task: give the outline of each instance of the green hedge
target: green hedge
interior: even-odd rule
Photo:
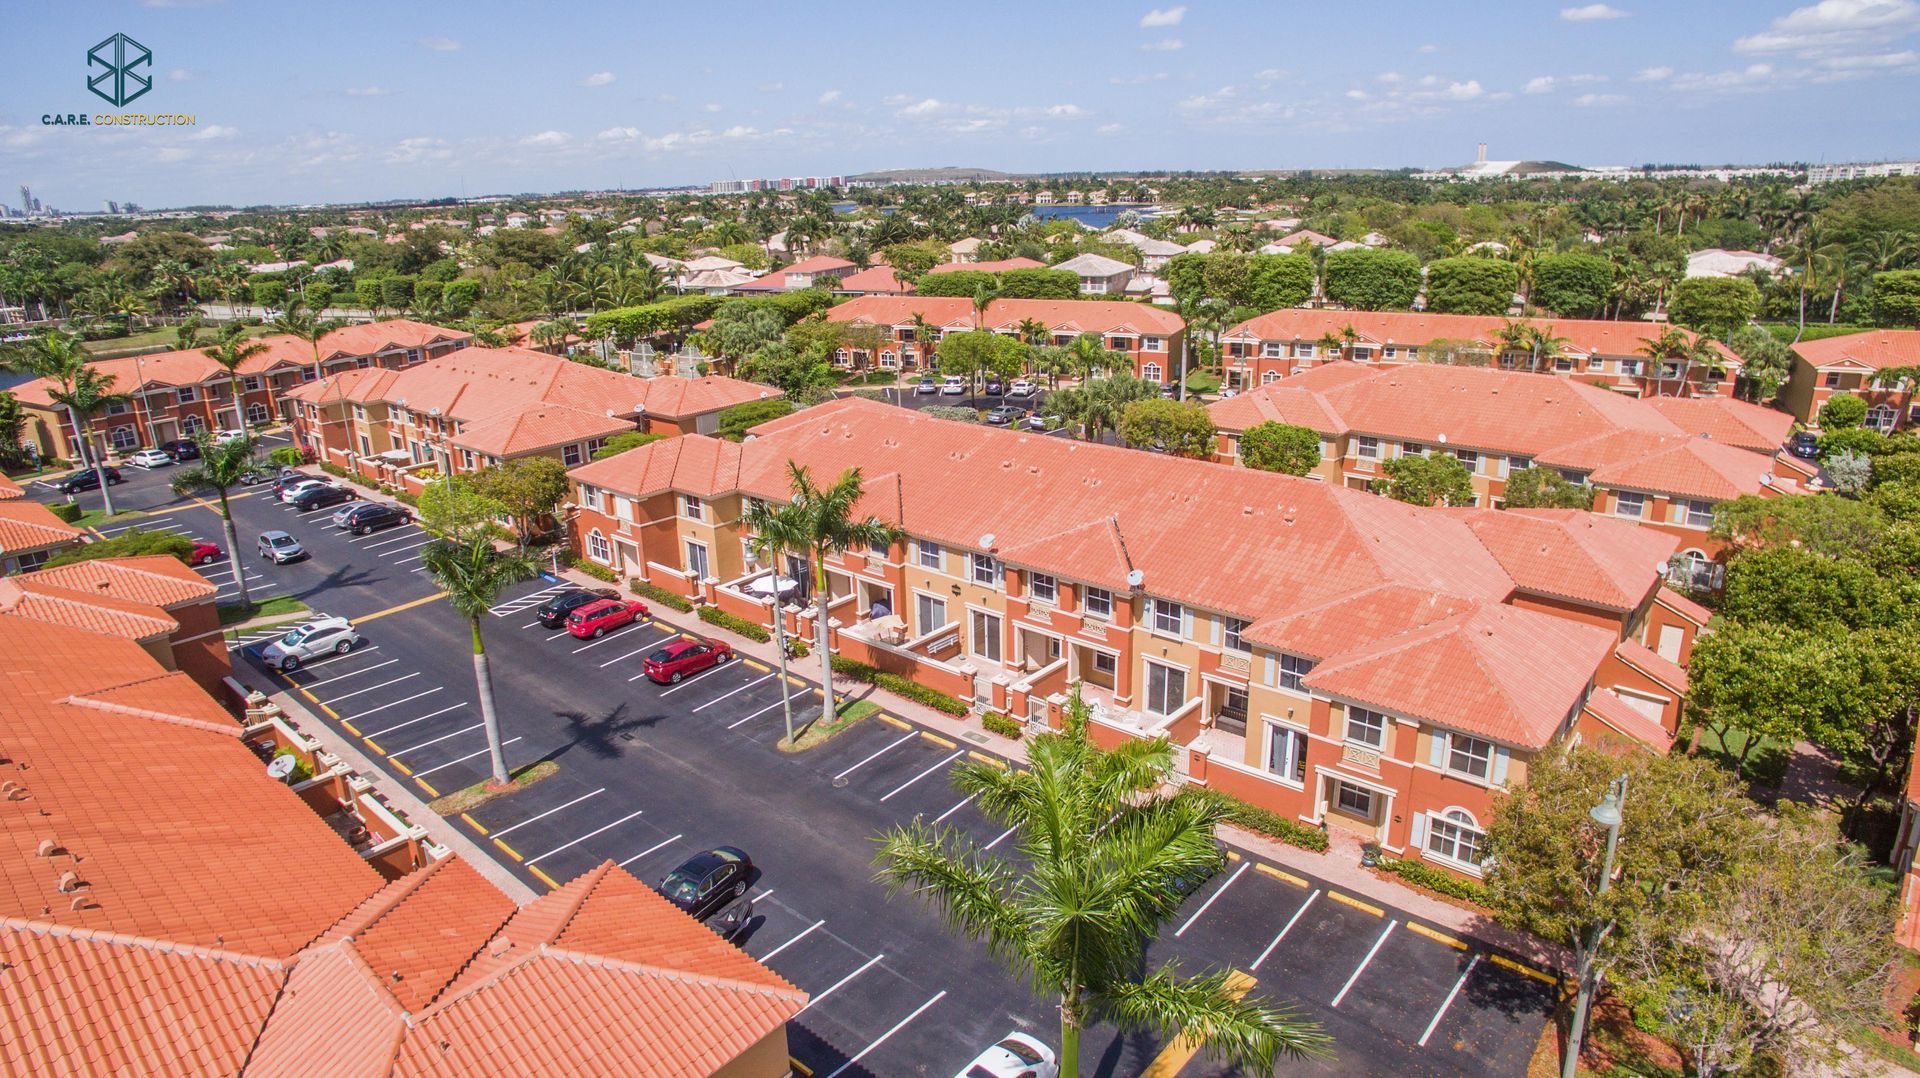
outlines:
[[[643,597],[664,607],[683,613],[692,612],[693,604],[685,598],[658,586],[635,577],[629,580],[628,585],[631,590]]]
[[[748,639],[763,643],[771,638],[768,630],[752,622],[725,611],[715,606],[703,606],[697,611],[700,619],[718,627],[731,631]]]
[[[184,535],[173,532],[153,532],[134,527],[112,537],[67,548],[52,556],[45,564],[49,568],[72,563],[110,557],[130,557],[152,555],[165,555],[174,557],[184,564],[190,561],[194,543]]]
[[[953,696],[921,685],[907,678],[889,673],[879,673],[874,680],[875,685],[913,701],[951,715],[959,716],[968,713],[969,704]]]
[[[575,562],[572,567],[594,578],[607,583],[617,583],[619,578],[613,570],[589,561],[580,560]]]
[[[1189,786],[1185,795],[1210,799],[1222,807],[1229,822],[1286,843],[1317,852],[1325,852],[1329,846],[1328,837],[1323,830],[1299,822],[1272,811],[1258,807],[1219,791]]]
[[[1488,907],[1492,905],[1491,891],[1483,884],[1458,877],[1444,870],[1430,866],[1420,861],[1404,860],[1382,857],[1375,866],[1384,871],[1397,875],[1411,883],[1439,893]]]
[[[76,502],[74,503],[55,503],[48,506],[52,512],[63,521],[70,524],[78,522],[84,514],[85,510]]]
[[[343,467],[328,461],[320,461],[318,467],[327,474],[339,478],[356,478]]]
[[[1021,723],[1009,716],[992,713],[982,715],[981,724],[986,730],[1009,738],[1018,739],[1023,736],[1025,729]]]
[[[832,655],[830,659],[831,668],[835,673],[869,684],[873,683],[881,672],[878,668],[840,655]]]

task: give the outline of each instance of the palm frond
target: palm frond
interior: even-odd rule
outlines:
[[[891,895],[907,889],[930,901],[952,928],[983,940],[991,954],[1023,975],[1032,969],[1026,944],[1026,926],[1017,908],[1006,898],[1012,871],[989,857],[956,829],[936,828],[917,822],[881,833],[874,860],[877,880],[887,885]]]
[[[1146,1028],[1167,1039],[1178,1033],[1200,1041],[1200,1052],[1210,1059],[1257,1074],[1271,1073],[1278,1058],[1308,1060],[1326,1057],[1332,1040],[1316,1023],[1302,1018],[1297,1010],[1271,1004],[1254,996],[1239,996],[1233,988],[1234,970],[1193,978],[1181,978],[1177,966],[1169,963],[1138,982],[1119,981],[1095,987],[1089,998],[1091,1011],[1126,1028]]]

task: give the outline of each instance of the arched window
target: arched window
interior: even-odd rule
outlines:
[[[1141,377],[1145,380],[1157,383],[1162,382],[1162,367],[1156,363],[1147,363],[1141,367]]]
[[[1897,415],[1896,409],[1886,404],[1878,404],[1868,409],[1865,420],[1865,426],[1888,434],[1893,430]]]
[[[138,434],[133,426],[121,426],[113,428],[110,435],[112,446],[117,450],[125,450],[133,448],[139,444]]]
[[[597,528],[589,532],[586,539],[586,545],[588,556],[593,560],[604,564],[610,563],[611,555],[610,547],[606,538]]]
[[[1439,857],[1469,865],[1479,865],[1484,857],[1485,832],[1479,828],[1472,814],[1463,809],[1452,808],[1443,813],[1431,815],[1428,820],[1426,850]]]
[[[890,369],[896,368],[898,364],[896,354],[890,351],[883,351],[880,355],[880,367]]]
[[[247,406],[247,417],[249,424],[259,425],[266,422],[269,416],[269,410],[264,403],[255,402]]]
[[[1278,380],[1280,376],[1279,372],[1272,370],[1264,371],[1261,378],[1262,385],[1266,385]]]
[[[188,414],[181,419],[180,424],[183,433],[190,437],[198,433],[206,427],[204,421],[198,414]]]
[[[1703,551],[1691,549],[1676,555],[1676,561],[1682,571],[1684,582],[1693,588],[1704,588],[1710,586],[1713,562]]]

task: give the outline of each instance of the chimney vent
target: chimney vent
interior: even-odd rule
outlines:
[[[76,872],[69,870],[61,874],[58,881],[58,888],[61,893],[71,893],[75,891],[82,885],[79,877]]]

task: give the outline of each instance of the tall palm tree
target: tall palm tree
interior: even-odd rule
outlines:
[[[224,331],[217,342],[202,349],[202,353],[227,372],[239,430],[248,434],[249,427],[238,368],[251,358],[268,351],[268,347],[256,340],[248,340],[245,326],[236,323]]]
[[[195,437],[200,451],[200,462],[193,468],[175,473],[169,486],[176,495],[187,496],[210,490],[217,495],[224,539],[239,602],[243,608],[251,605],[238,539],[229,504],[229,490],[245,484],[245,476],[257,467],[254,455],[255,444],[250,437],[221,443],[204,432]]]
[[[1092,379],[1094,370],[1106,371],[1112,360],[1103,340],[1097,335],[1089,333],[1080,333],[1067,348],[1075,366],[1079,371],[1083,384]]]
[[[1330,1040],[1314,1022],[1233,989],[1233,970],[1187,978],[1173,962],[1146,973],[1146,948],[1178,910],[1190,882],[1217,870],[1222,858],[1213,833],[1226,811],[1217,799],[1165,793],[1175,751],[1164,737],[1102,751],[1088,737],[1088,709],[1075,690],[1063,729],[1030,738],[1027,770],[997,768],[973,761],[956,768],[955,786],[976,798],[981,810],[1019,833],[1019,861],[997,859],[957,828],[915,821],[880,835],[876,877],[895,891],[910,891],[932,904],[954,930],[984,940],[989,951],[1038,992],[1060,1000],[1060,1075],[1078,1076],[1081,1032],[1092,1022],[1108,1020],[1124,1029],[1196,1038],[1209,1058],[1257,1074],[1271,1074],[1278,1056],[1304,1060],[1325,1054]]]
[[[782,699],[782,709],[788,743],[792,743],[795,735],[787,671],[788,647],[785,631],[785,612],[779,589],[786,555],[804,553],[808,548],[804,506],[792,502],[777,508],[764,501],[754,500],[741,518],[750,533],[749,548],[756,559],[771,568],[774,582],[772,605],[772,617]]]
[[[975,313],[975,328],[986,329],[984,321],[986,312],[993,302],[999,298],[1000,292],[998,285],[983,285],[976,289],[972,297],[972,301]]]
[[[0,366],[47,380],[51,385],[48,395],[58,403],[66,403],[54,394],[70,396],[76,391],[76,381],[91,371],[79,335],[68,331],[50,330],[36,336],[30,348],[14,351],[9,358],[0,358]],[[69,418],[74,430],[77,459],[83,466],[94,467],[99,479],[106,511],[111,514],[111,496],[105,481],[104,463],[96,467],[81,415],[74,407],[68,406]]]
[[[327,335],[346,324],[342,319],[321,319],[317,312],[310,310],[302,299],[289,297],[286,308],[271,324],[275,330],[309,343],[313,356],[315,380],[323,376],[320,343]]]
[[[859,467],[850,468],[828,487],[817,486],[806,468],[789,461],[789,476],[799,548],[806,552],[813,581],[816,610],[815,645],[821,664],[821,679],[825,692],[821,719],[829,719],[837,707],[832,690],[827,560],[834,555],[875,545],[889,545],[898,540],[900,530],[872,515],[857,519],[854,514],[865,489]]]
[[[923,314],[916,312],[912,317],[911,321],[914,328],[918,364],[923,368],[931,368],[938,330],[926,320]]]
[[[104,452],[94,453],[91,444],[91,421],[99,410],[111,404],[124,402],[130,399],[128,394],[114,392],[116,376],[103,373],[93,366],[84,364],[71,373],[70,381],[59,388],[49,388],[48,395],[51,401],[68,409],[76,424],[76,431],[84,451],[91,454],[103,501],[103,512],[110,517],[115,513],[109,484],[107,478]]]
[[[1543,327],[1531,326],[1527,329],[1526,341],[1530,352],[1530,370],[1538,372],[1543,361],[1550,361],[1559,357],[1563,349],[1570,343],[1569,339],[1555,335],[1552,325]]]
[[[523,551],[496,549],[490,535],[480,531],[460,539],[439,538],[428,543],[421,558],[429,576],[446,594],[450,605],[469,622],[476,687],[488,746],[492,786],[505,786],[509,782],[488,657],[481,628],[502,589],[535,576],[539,570],[535,559]]]
[[[1691,343],[1686,333],[1677,327],[1665,326],[1655,338],[1641,338],[1641,347],[1636,349],[1637,353],[1651,360],[1655,365],[1656,388],[1658,395],[1664,395],[1666,377],[1664,373],[1668,362],[1680,358],[1690,350]]]

